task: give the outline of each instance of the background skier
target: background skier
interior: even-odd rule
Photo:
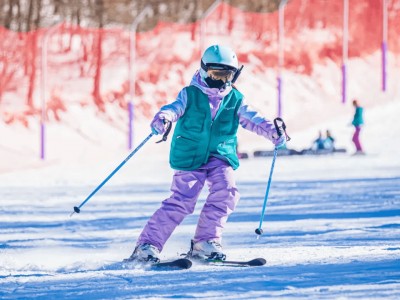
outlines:
[[[361,127],[364,123],[363,116],[363,108],[361,107],[356,99],[353,100],[353,105],[355,109],[355,113],[353,119],[352,124],[355,128],[355,131],[353,135],[352,140],[356,148],[356,155],[359,154],[364,154],[362,146],[360,141],[360,137]]]

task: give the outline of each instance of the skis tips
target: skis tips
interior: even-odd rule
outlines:
[[[189,269],[192,265],[192,261],[188,259],[184,258],[180,259],[179,258],[176,262],[176,264],[180,266],[181,268],[185,269]]]
[[[255,258],[257,259],[250,260],[248,263],[249,265],[254,266],[261,266],[266,264],[266,260],[263,258]]]

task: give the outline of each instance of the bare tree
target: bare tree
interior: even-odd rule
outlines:
[[[45,2],[34,0],[4,0],[0,2],[0,25],[12,30],[19,31],[30,31],[34,26],[37,28],[39,24],[43,26],[51,26],[54,22],[54,18],[58,18],[62,20],[78,24],[83,24],[89,26],[98,26],[100,14],[103,22],[102,26],[122,26],[128,28],[138,14],[143,10],[145,6],[150,6],[153,11],[152,17],[147,19],[140,25],[139,30],[149,30],[155,26],[158,21],[177,22],[183,23],[196,22],[215,0],[171,0],[167,1],[163,0],[45,0]],[[262,12],[267,12],[277,10],[280,0],[267,0],[263,1],[255,0],[225,0],[226,3],[247,11]],[[97,7],[102,7],[101,11]]]

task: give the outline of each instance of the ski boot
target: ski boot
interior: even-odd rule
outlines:
[[[144,262],[156,263],[160,262],[159,256],[160,252],[158,248],[150,244],[146,243],[137,246],[132,254],[129,258],[124,260],[123,262],[131,262],[135,261]]]
[[[196,242],[195,243],[192,239],[191,243],[191,247],[188,253],[187,252],[187,257],[190,258],[208,260],[224,260],[226,259],[226,255],[222,252],[222,247],[220,243],[216,241],[212,240]]]

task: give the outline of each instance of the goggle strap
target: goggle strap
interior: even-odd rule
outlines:
[[[202,59],[201,62],[201,67],[204,71],[208,72],[208,68],[209,69],[207,65],[206,67],[206,65],[203,61]]]
[[[206,71],[206,72],[210,70],[223,70],[230,71],[234,71],[238,70],[236,68],[225,65],[220,64],[216,63],[210,63],[206,65],[203,61],[202,59],[201,61],[201,65],[202,69]]]
[[[235,83],[241,73],[241,72],[244,67],[244,65],[243,65],[238,69],[237,69],[231,82],[233,84]]]

